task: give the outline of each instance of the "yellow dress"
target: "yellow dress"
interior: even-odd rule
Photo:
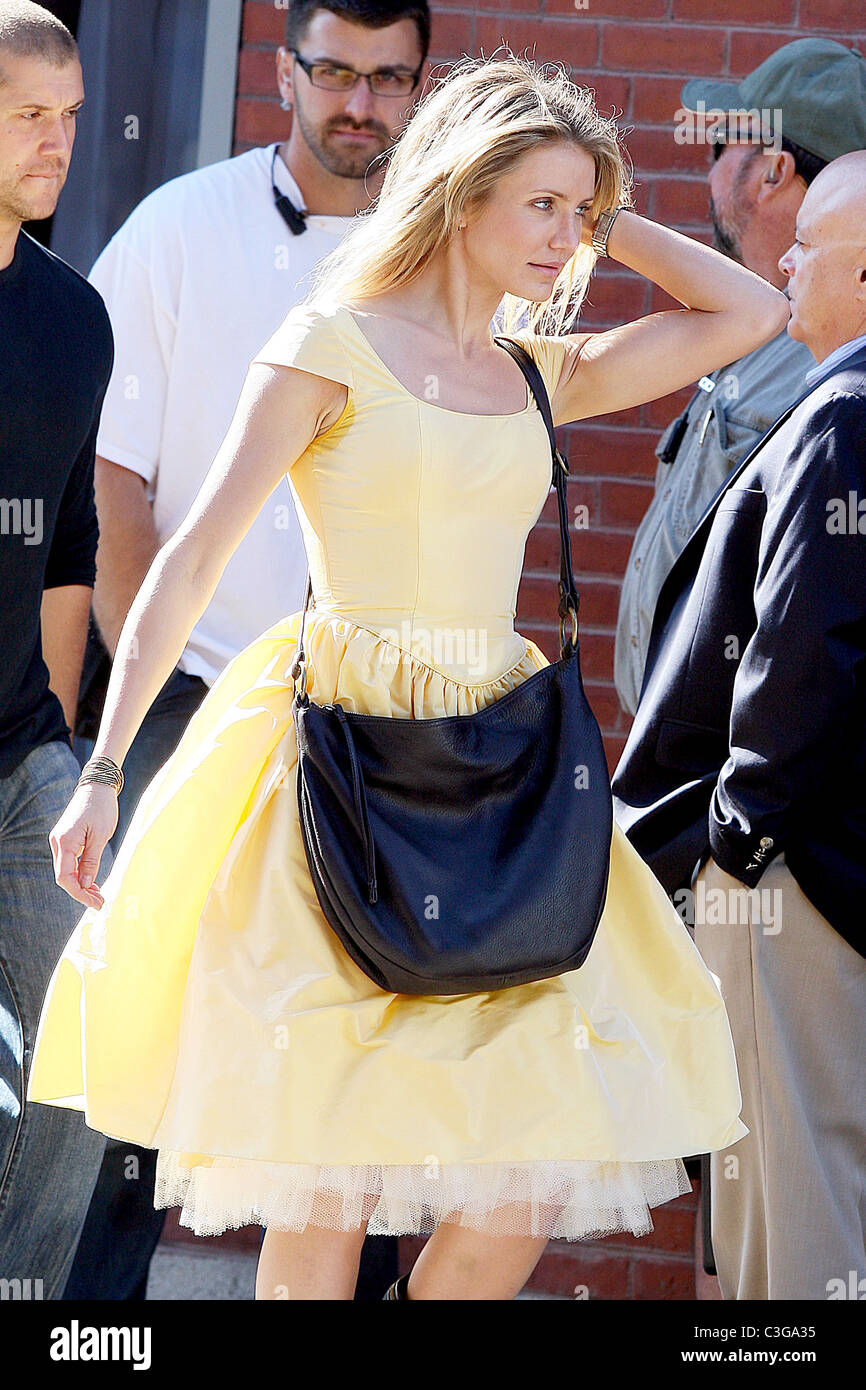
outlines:
[[[427,1232],[444,1218],[494,1233],[519,1232],[569,1239],[653,1228],[649,1208],[690,1189],[681,1157],[726,1148],[745,1134],[732,1038],[719,988],[659,883],[618,828],[613,830],[608,898],[594,944],[581,969],[535,983],[469,995],[413,997],[381,991],[348,956],[320,910],[308,871],[298,819],[291,675],[301,615],[295,612],[264,632],[225,667],[143,795],[103,887],[104,906],[85,910],[55,969],[44,1004],[29,1079],[28,1100],[82,1109],[91,1128],[159,1150],[155,1206],[183,1205],[180,1220],[201,1235],[252,1222],[299,1231],[308,1222],[349,1230],[368,1217],[370,1233]],[[548,663],[513,626],[525,541],[549,494],[549,440],[533,397],[518,413],[477,416],[413,396],[385,366],[346,306],[295,306],[255,360],[296,366],[349,387],[343,415],[296,461],[289,474],[317,596],[306,623],[310,697],[353,710],[408,719],[471,714],[501,697]],[[531,349],[552,398],[564,358],[563,339],[515,334]]]

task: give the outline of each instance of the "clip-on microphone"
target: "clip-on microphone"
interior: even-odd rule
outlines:
[[[297,209],[286,194],[280,192],[275,183],[274,172],[278,147],[275,147],[273,154],[271,175],[275,206],[289,227],[293,235],[298,235],[306,231],[306,213]]]

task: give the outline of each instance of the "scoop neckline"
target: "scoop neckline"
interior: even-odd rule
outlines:
[[[537,403],[527,381],[526,385],[528,399],[524,407],[516,412],[499,412],[489,413],[467,412],[453,410],[416,396],[398,379],[376,351],[356,320],[351,310],[345,304],[340,307],[371,354],[390,378],[404,394],[421,405],[425,405],[444,413],[474,419],[514,419],[528,414]]]

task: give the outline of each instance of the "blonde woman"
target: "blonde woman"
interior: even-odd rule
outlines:
[[[159,1150],[156,1206],[182,1205],[181,1220],[203,1235],[254,1221],[266,1227],[256,1287],[259,1299],[351,1299],[364,1232],[432,1233],[413,1269],[385,1296],[413,1299],[514,1299],[550,1239],[652,1229],[649,1209],[689,1189],[681,1156],[727,1147],[745,1134],[729,1025],[717,986],[660,885],[616,828],[605,914],[582,969],[527,985],[473,995],[416,997],[382,992],[349,958],[321,913],[307,868],[298,819],[291,673],[301,616],[296,612],[270,629],[229,663],[141,800],[102,892],[94,880],[117,815],[113,786],[83,783],[51,833],[58,883],[87,908],[51,979],[33,1061],[29,1099],[84,1109],[91,1127]],[[287,472],[306,540],[315,604],[306,617],[311,699],[401,719],[473,714],[548,664],[540,649],[512,627],[525,541],[550,492],[550,452],[544,424],[517,364],[492,340],[490,322],[505,296],[504,332],[528,315],[518,333],[545,377],[557,425],[629,408],[676,390],[776,335],[788,317],[786,298],[750,271],[630,210],[629,183],[616,127],[566,75],[512,57],[460,61],[420,104],[393,154],[378,202],[324,263],[308,302],[293,309],[250,366],[233,422],[195,504],[154,560],[121,633],[94,757],[121,762],[239,540]],[[598,334],[568,334],[596,257],[588,242],[601,213],[618,207],[607,252],[684,305]],[[458,630],[482,638],[462,652],[431,650],[430,637]]]

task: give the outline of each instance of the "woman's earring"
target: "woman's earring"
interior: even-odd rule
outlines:
[[[291,105],[284,96],[281,100],[280,104],[282,109],[287,111],[291,109]]]

